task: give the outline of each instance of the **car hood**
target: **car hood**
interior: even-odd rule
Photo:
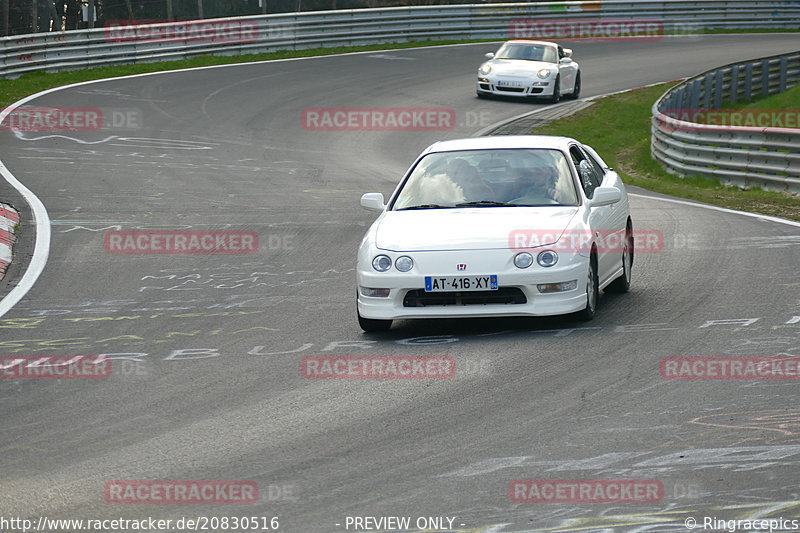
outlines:
[[[540,69],[547,68],[551,69],[555,67],[554,63],[540,61],[518,60],[508,60],[503,59],[491,61],[491,65],[493,74],[505,76],[526,76],[535,75]]]
[[[553,244],[569,225],[579,208],[574,206],[551,206],[547,207],[499,207],[439,209],[385,212],[374,228],[376,245],[379,249],[401,252],[447,250],[508,249],[513,232],[531,230],[554,236],[551,242],[541,242],[540,245]]]

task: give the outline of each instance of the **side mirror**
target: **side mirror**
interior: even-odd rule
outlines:
[[[564,50],[563,48],[564,56],[567,58],[571,58],[573,53],[572,49],[565,48]]]
[[[592,207],[596,207],[614,204],[620,201],[622,197],[621,192],[617,187],[599,187],[594,190],[593,198],[590,201]]]
[[[382,193],[365,193],[361,198],[360,205],[364,208],[370,211],[382,212],[386,207],[384,203],[384,197]]]
[[[485,54],[485,58],[489,59],[493,59],[495,54],[493,52],[489,52]]]

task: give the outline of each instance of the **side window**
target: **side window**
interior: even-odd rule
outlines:
[[[578,174],[579,179],[587,198],[592,198],[594,191],[602,182],[603,176],[603,172],[599,165],[576,146],[570,147],[570,154]]]

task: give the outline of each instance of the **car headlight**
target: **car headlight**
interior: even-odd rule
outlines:
[[[521,269],[529,268],[533,262],[533,258],[531,254],[526,252],[521,252],[514,256],[514,262],[515,266]]]
[[[483,64],[479,67],[479,73],[485,75],[489,74],[491,72],[492,68],[490,64],[487,63]]]
[[[543,78],[542,79],[546,78],[550,76],[550,69],[544,68],[539,70],[537,74],[539,78]]]
[[[410,257],[406,256],[400,256],[395,262],[395,266],[399,272],[407,272],[411,270],[413,266],[413,261]]]
[[[392,263],[392,259],[385,255],[378,255],[373,259],[372,264],[373,268],[377,271],[382,272],[388,271],[391,267]]]
[[[546,250],[539,253],[537,257],[537,261],[540,266],[545,267],[552,267],[557,263],[558,259],[558,255],[554,251],[550,250]]]

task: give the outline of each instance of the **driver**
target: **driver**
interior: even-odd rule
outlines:
[[[495,195],[493,191],[480,177],[477,170],[472,165],[462,158],[456,158],[448,162],[446,169],[446,173],[449,179],[463,191],[464,201],[495,201]]]

